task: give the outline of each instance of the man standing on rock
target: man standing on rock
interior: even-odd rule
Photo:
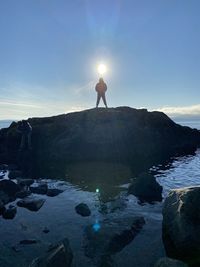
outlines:
[[[101,97],[103,101],[106,108],[107,108],[106,97],[105,98],[105,93],[107,90],[107,86],[103,79],[104,78],[100,78],[98,83],[96,85],[95,89],[97,93],[97,98],[96,107],[97,109],[99,104]]]

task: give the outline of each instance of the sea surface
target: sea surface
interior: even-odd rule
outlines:
[[[101,261],[103,245],[106,240],[103,235],[101,236],[101,231],[113,226],[123,230],[127,229],[126,224],[136,216],[142,216],[145,220],[145,224],[143,228],[133,241],[128,244],[117,253],[113,254],[102,266],[127,267],[153,267],[156,261],[161,257],[165,256],[165,252],[162,240],[162,208],[163,202],[156,202],[153,204],[145,203],[141,204],[135,196],[127,194],[127,189],[134,177],[132,177],[129,170],[126,166],[114,165],[106,163],[91,163],[83,164],[76,164],[69,166],[66,172],[66,179],[62,180],[57,176],[53,181],[44,176],[35,184],[46,182],[50,188],[59,188],[65,191],[56,197],[33,194],[38,198],[44,198],[46,201],[42,208],[37,212],[33,212],[23,208],[18,207],[16,217],[12,220],[6,220],[0,217],[0,267],[28,267],[31,261],[35,258],[43,254],[48,250],[49,246],[65,238],[68,238],[74,255],[72,267],[100,267],[99,262]],[[173,158],[167,163],[163,165],[153,166],[150,170],[155,176],[157,180],[163,187],[163,198],[165,199],[171,189],[191,186],[200,185],[200,150],[197,150],[195,155]],[[91,216],[87,217],[83,217],[76,213],[75,207],[82,202],[86,203],[91,210]],[[25,239],[33,239],[37,240],[37,244],[27,245],[20,245],[19,242]],[[88,233],[88,228],[93,229],[96,235],[101,237],[93,240]],[[49,233],[42,232],[45,228],[49,229]],[[198,128],[197,125],[192,124],[194,128]],[[8,179],[7,172],[4,179]],[[11,204],[16,205],[17,200]]]

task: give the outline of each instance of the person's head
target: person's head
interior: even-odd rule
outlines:
[[[100,79],[99,77],[99,82],[102,83],[104,83],[104,81],[102,77]]]

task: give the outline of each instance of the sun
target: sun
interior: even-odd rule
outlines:
[[[106,65],[102,64],[99,64],[97,69],[99,74],[101,75],[105,73],[106,73],[107,69]]]

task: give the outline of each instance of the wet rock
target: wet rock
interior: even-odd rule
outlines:
[[[8,169],[8,165],[4,164],[0,164],[0,170],[2,171],[6,171]]]
[[[0,215],[2,215],[5,210],[5,208],[4,204],[0,199]]]
[[[43,231],[43,233],[47,234],[48,233],[51,231],[46,227],[45,227]]]
[[[32,193],[41,194],[47,194],[48,187],[46,183],[42,184],[37,185],[39,186],[31,186],[30,189]]]
[[[147,202],[162,201],[162,186],[158,183],[153,175],[146,173],[144,173],[140,175],[135,179],[134,179],[132,183],[128,189],[128,193],[131,194],[132,194],[139,198],[139,200],[143,202]]]
[[[38,243],[38,240],[32,239],[24,239],[26,240],[21,240],[20,243],[22,245],[29,245]]]
[[[55,245],[43,256],[34,260],[29,266],[30,267],[70,267],[72,263],[73,258],[73,254],[69,244],[69,240],[65,239],[64,240]]]
[[[33,184],[34,183],[34,179],[19,179],[18,182],[19,185],[23,187],[24,186],[29,186]]]
[[[163,210],[163,239],[167,255],[170,257],[180,259],[187,263],[191,266],[200,266],[200,259],[199,255],[200,249],[200,204],[200,186],[196,187],[191,187],[173,190],[169,194],[164,203]]]
[[[31,193],[31,191],[29,190],[24,190],[17,192],[15,196],[17,197],[15,198],[24,198],[30,195]]]
[[[6,219],[13,219],[15,216],[17,212],[17,208],[15,206],[11,205],[7,208],[9,209],[5,209],[5,210],[2,215],[3,215],[3,218]]]
[[[18,169],[18,166],[15,164],[9,164],[8,166],[8,170],[13,171]]]
[[[75,207],[76,212],[81,215],[81,216],[86,217],[91,215],[91,212],[87,204],[83,203],[81,203]]]
[[[15,194],[21,190],[20,186],[13,182],[14,181],[7,180],[3,180],[1,181],[0,182],[0,191],[2,191],[8,195],[9,196],[15,196]]]
[[[47,190],[47,196],[53,197],[58,195],[64,191],[56,188],[51,188]]]
[[[188,265],[181,261],[172,259],[165,257],[160,259],[159,259],[154,266],[155,267],[188,267]]]
[[[31,197],[27,197],[27,198],[18,201],[17,204],[19,207],[23,207],[28,209],[32,211],[38,211],[43,205],[45,201],[45,199],[40,199]]]
[[[22,172],[18,170],[12,170],[14,171],[10,171],[8,175],[9,178],[12,179],[16,179],[22,177]]]
[[[1,191],[0,192],[0,200],[5,204],[9,203],[10,199],[10,198],[5,192]]]
[[[133,218],[127,217],[116,219],[112,220],[112,223],[110,223],[106,220],[102,221],[97,221],[92,225],[87,226],[84,232],[84,240],[83,244],[85,255],[90,258],[94,260],[96,265],[99,266],[102,261],[104,264],[108,264],[111,259],[110,257],[120,251],[126,246],[132,242],[136,236],[141,230],[145,222],[143,217],[137,217]]]
[[[0,174],[0,179],[3,179],[5,176],[5,174]]]

